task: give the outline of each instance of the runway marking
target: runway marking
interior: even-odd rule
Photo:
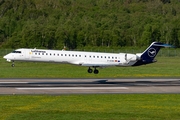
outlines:
[[[125,90],[130,88],[124,87],[46,87],[40,88],[42,87],[38,88],[17,88],[15,89],[22,90],[109,90],[120,89],[124,89]]]
[[[26,84],[30,82],[0,82],[0,84],[15,84],[13,83],[19,84],[23,84],[21,83]]]

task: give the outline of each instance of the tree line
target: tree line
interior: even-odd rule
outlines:
[[[0,0],[0,48],[17,48],[24,47],[33,48],[62,49],[63,45],[70,49],[75,49],[95,46],[100,47],[112,47],[135,46],[140,47],[149,45],[151,42],[156,41],[172,44],[180,48],[180,0]]]

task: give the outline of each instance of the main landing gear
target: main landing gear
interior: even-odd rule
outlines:
[[[98,74],[100,72],[95,68],[97,67],[92,67],[94,68],[94,74]],[[88,73],[92,73],[93,72],[93,68],[92,70],[89,66],[88,71]]]

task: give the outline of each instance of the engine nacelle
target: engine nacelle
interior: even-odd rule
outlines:
[[[138,56],[134,54],[125,54],[125,60],[129,62],[133,62],[139,60],[140,59],[139,56]]]

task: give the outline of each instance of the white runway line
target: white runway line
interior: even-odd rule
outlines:
[[[26,84],[30,82],[0,82],[0,84],[16,84],[14,83],[19,84]]]
[[[15,89],[22,90],[111,90],[124,89],[125,90],[130,88],[124,87],[42,87],[44,88],[38,87],[40,88],[17,88]]]

